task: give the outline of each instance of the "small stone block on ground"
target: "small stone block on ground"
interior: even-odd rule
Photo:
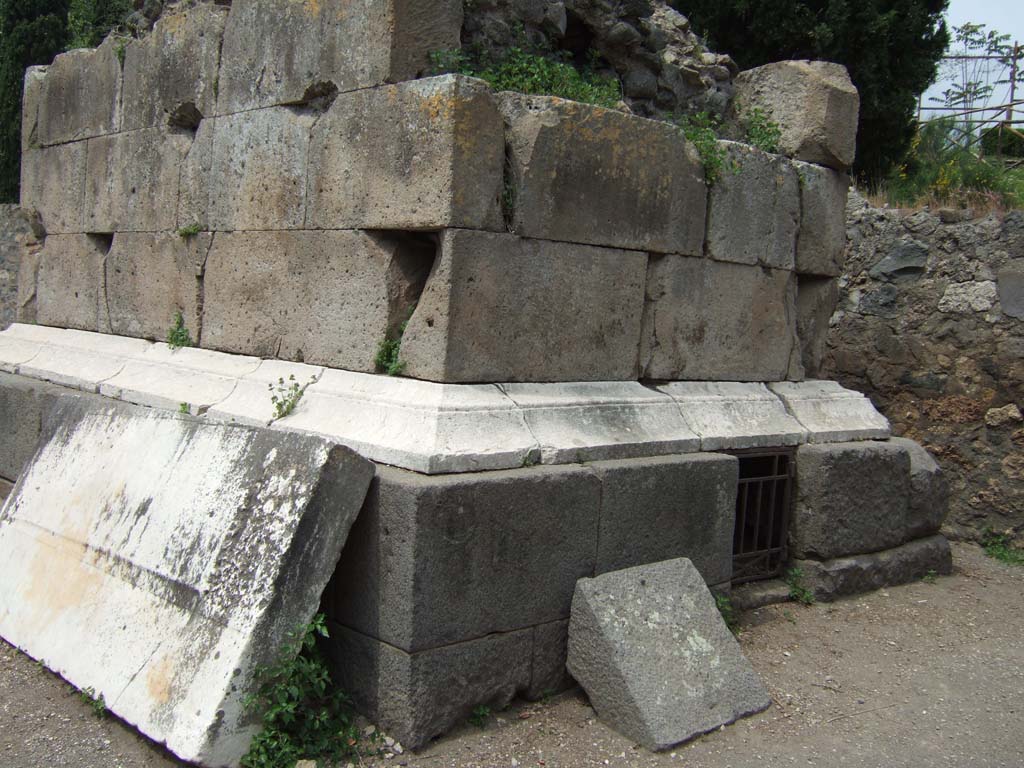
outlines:
[[[0,516],[0,591],[5,597],[0,610],[0,634],[80,689],[93,689],[111,711],[186,761],[218,768],[237,765],[259,727],[244,707],[259,665],[275,661],[288,634],[311,619],[372,478],[374,466],[348,449],[316,438],[210,423],[131,406],[65,395],[50,411],[39,448]]]
[[[585,690],[601,721],[648,749],[660,751],[764,709],[771,705],[771,698],[723,620],[712,595],[691,561],[681,558],[578,580],[573,601],[568,643],[568,669]]]

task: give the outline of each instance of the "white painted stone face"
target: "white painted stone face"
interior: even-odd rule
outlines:
[[[312,617],[374,472],[372,465],[343,448],[318,439],[209,423],[111,402],[105,407],[68,395],[56,406],[45,441],[0,512],[0,635],[81,688],[92,687],[112,711],[184,759],[212,767],[237,765],[257,727],[242,705],[252,688],[255,666],[272,661],[288,633]]]

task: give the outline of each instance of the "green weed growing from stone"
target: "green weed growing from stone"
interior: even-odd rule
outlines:
[[[486,726],[487,722],[491,715],[491,711],[489,707],[484,705],[481,705],[474,708],[469,718],[469,722],[477,727],[482,729]]]
[[[193,347],[194,343],[185,325],[182,313],[177,311],[173,324],[168,332],[167,339],[168,346],[173,350],[185,347]]]
[[[194,223],[193,224],[177,229],[177,234],[184,239],[190,238],[196,236],[201,230],[200,224]]]
[[[792,600],[806,606],[814,604],[815,600],[813,592],[804,585],[802,580],[804,575],[801,569],[794,567],[789,570],[786,575],[786,583],[789,588],[789,595]]]
[[[300,385],[292,373],[286,382],[284,378],[279,378],[277,383],[267,384],[271,394],[271,402],[274,409],[275,419],[282,419],[293,413],[308,386],[316,379],[312,379],[304,385]]]
[[[107,709],[103,694],[97,695],[95,690],[91,686],[80,690],[79,695],[80,700],[91,708],[95,716],[101,718],[106,717]]]
[[[1024,550],[1014,547],[1008,535],[996,533],[990,529],[986,529],[982,538],[981,543],[986,555],[1003,563],[1020,566],[1024,565]]]
[[[730,598],[726,595],[716,594],[715,599],[716,605],[721,615],[724,622],[730,631],[735,635],[739,635],[739,620]]]
[[[191,414],[191,409],[189,403],[185,402],[179,403],[179,413],[189,415]]]
[[[746,117],[746,133],[748,143],[766,152],[773,153],[777,152],[782,135],[780,126],[769,119],[767,115],[759,108],[753,108]]]
[[[260,668],[256,672],[257,690],[245,703],[246,708],[262,717],[262,729],[252,741],[248,752],[241,760],[242,768],[290,768],[300,759],[322,760],[330,764],[359,755],[359,732],[352,719],[347,696],[333,686],[327,664],[316,640],[329,637],[324,615],[318,613],[309,624],[296,630],[283,648],[277,662]]]
[[[930,569],[921,580],[927,584],[934,584],[937,579],[937,573],[934,569]]]
[[[377,372],[392,376],[398,376],[404,371],[405,362],[399,360],[402,340],[408,321],[402,323],[396,338],[392,339],[386,338],[380,342],[374,362]]]
[[[693,115],[684,116],[676,119],[676,123],[683,132],[685,136],[695,147],[701,159],[707,184],[712,185],[720,179],[723,173],[727,170],[728,162],[727,150],[718,141],[717,132],[719,128],[719,121],[707,112],[701,112]]]

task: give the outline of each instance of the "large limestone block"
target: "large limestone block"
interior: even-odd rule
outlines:
[[[133,41],[126,47],[123,78],[122,131],[172,124],[194,125],[201,116],[214,116],[216,105],[221,46],[227,10],[209,3],[202,3],[162,17],[145,38]]]
[[[192,145],[193,135],[190,131],[152,128],[92,139],[88,142],[87,174],[85,196],[85,231],[108,233],[130,231],[150,232],[176,229],[179,178],[183,161]]]
[[[423,229],[458,227],[504,231],[500,206],[505,155],[502,121],[490,89],[483,81],[452,75],[341,94],[316,125],[310,149],[307,224],[312,228],[360,228]]]
[[[492,634],[568,618],[576,579],[593,573],[598,542],[598,510],[601,492],[598,478],[581,466],[541,467],[429,477],[381,466],[336,572],[323,598],[330,619],[410,653]]]
[[[635,380],[647,254],[581,245],[522,239],[511,235],[451,230],[441,236],[441,253],[405,333],[400,354],[409,377],[448,382]]]
[[[598,462],[588,465],[602,481],[600,529],[596,574],[683,557],[691,561],[708,585],[730,581],[732,574],[732,549],[739,461],[734,457],[718,454],[693,453],[680,456]]]
[[[204,285],[203,347],[225,351],[305,362],[372,373],[379,344],[386,338],[394,338],[412,311],[431,266],[434,244],[407,236],[352,231],[312,232],[283,232],[217,233],[208,257]]]
[[[587,693],[599,717],[609,725],[650,750],[663,750],[701,734],[767,708],[772,700],[720,615],[712,595],[691,562],[683,558],[604,574],[592,579],[579,580],[573,600],[568,643],[568,668]]]
[[[271,0],[234,0],[224,36],[218,105],[219,114],[280,104],[299,103],[329,87],[343,92],[385,83],[414,79],[428,68],[430,52],[459,48],[463,6],[461,0],[306,0],[302,2]]]
[[[521,236],[667,253],[700,255],[702,251],[707,194],[700,157],[678,129],[665,122],[648,120],[618,111],[551,97],[504,93],[497,97],[506,121],[511,178],[511,229]]]
[[[184,238],[174,233],[118,233],[114,237],[111,249],[106,260],[105,278],[106,290],[105,297],[109,324],[105,330],[118,335],[163,340],[180,312],[193,340],[199,337],[201,277],[212,236],[206,233]]]
[[[842,273],[844,262],[843,256],[846,244],[846,225],[845,212],[850,178],[844,173],[820,166],[801,162],[794,162],[800,181],[801,218],[797,242],[795,269],[798,273],[834,277]]]
[[[84,213],[86,185],[87,151],[88,142],[81,141],[56,146],[26,150],[22,155],[20,200],[23,208],[36,211],[47,234],[81,233],[86,230]]]
[[[796,344],[795,277],[788,271],[669,255],[651,258],[648,273],[640,361],[643,378],[679,380],[772,381],[786,379]]]
[[[796,304],[797,318],[797,334],[799,339],[802,363],[806,377],[818,377],[823,364],[831,318],[839,303],[839,289],[837,279],[798,275]]]
[[[830,559],[843,556],[874,552],[903,544],[908,538],[911,490],[911,470],[910,455],[905,447],[891,442],[863,441],[859,442],[801,446],[797,453],[795,498],[789,532],[791,553],[798,558]]]
[[[907,534],[909,538],[918,538],[938,532],[946,518],[949,510],[949,484],[940,466],[928,451],[915,441],[903,438],[892,438],[890,442],[903,447],[908,451],[910,458],[911,484],[911,493]]]
[[[766,153],[748,145],[725,141],[718,143],[725,151],[726,161],[730,166],[711,187],[709,193],[706,254],[715,260],[790,270],[794,267],[797,231],[800,220],[800,205],[798,177],[790,161],[780,156]]]
[[[44,66],[33,66],[27,68],[23,82],[21,147],[23,153],[32,148],[40,147],[39,126],[39,106],[45,92],[45,80],[48,67]]]
[[[838,382],[823,380],[810,380],[803,382],[773,382],[768,385],[770,390],[781,399],[790,413],[808,432],[808,441],[812,443],[830,443],[859,440],[886,439],[891,433],[889,422],[862,393],[843,388]]]
[[[76,687],[93,689],[116,714],[187,761],[216,767],[237,765],[259,727],[245,706],[258,666],[275,660],[288,633],[311,619],[370,483],[374,466],[346,448],[311,437],[209,423],[110,402],[97,405],[69,396],[52,409],[40,448],[0,515],[0,551],[5,566],[0,576],[5,601],[0,613],[0,631],[5,639],[47,664]]]
[[[39,97],[36,135],[41,146],[69,142],[114,133],[120,130],[121,63],[117,53],[118,42],[111,36],[97,49],[77,49],[57,56],[47,69]]]
[[[101,301],[104,293],[104,264],[109,247],[109,239],[85,235],[56,235],[47,237],[40,258],[36,280],[36,319],[39,324],[91,331],[96,331],[106,326],[105,304]]]
[[[756,108],[781,127],[782,134],[779,146],[780,152],[794,158],[840,170],[850,167],[854,160],[859,108],[859,96],[845,68],[840,64],[818,61],[780,61],[742,72],[734,80],[736,110],[740,119]]]

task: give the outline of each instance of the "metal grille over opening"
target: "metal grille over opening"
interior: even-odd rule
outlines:
[[[786,558],[786,542],[790,512],[794,451],[787,449],[753,451],[736,453],[739,460],[739,482],[737,496],[733,554],[733,584],[774,577],[781,574]]]

